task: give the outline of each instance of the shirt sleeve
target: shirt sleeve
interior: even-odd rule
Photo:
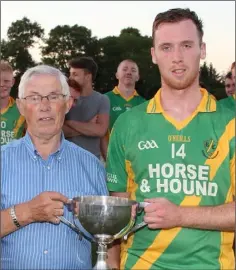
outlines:
[[[122,127],[122,123],[119,118],[116,122],[112,130],[108,148],[108,152],[106,165],[107,177],[107,182],[108,190],[112,192],[127,192],[127,176],[125,158],[125,154],[124,135]]]
[[[108,97],[104,94],[102,95],[101,96],[100,106],[99,109],[98,114],[108,114],[109,116],[110,112],[110,101]]]

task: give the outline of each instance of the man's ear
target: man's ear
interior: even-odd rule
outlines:
[[[15,83],[15,78],[13,76],[12,83],[11,87],[13,87]]]
[[[65,114],[67,114],[70,110],[73,104],[73,100],[74,101],[72,97],[70,96],[66,103],[66,110]]]
[[[24,104],[21,102],[23,101],[17,98],[16,101],[17,106],[19,111],[22,116],[26,116],[24,114]]]

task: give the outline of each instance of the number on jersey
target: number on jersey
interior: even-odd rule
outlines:
[[[186,155],[185,150],[185,144],[183,144],[179,147],[180,148],[176,150],[176,144],[174,143],[172,143],[172,147],[171,151],[172,155],[171,153],[172,158],[178,157],[182,157],[180,158],[184,159]]]

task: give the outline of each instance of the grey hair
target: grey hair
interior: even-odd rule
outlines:
[[[25,88],[27,83],[33,76],[42,75],[50,75],[54,76],[60,81],[62,89],[62,94],[66,95],[66,99],[69,99],[70,93],[69,85],[68,85],[66,76],[58,69],[51,66],[45,65],[39,65],[29,69],[25,72],[21,78],[20,83],[18,89],[18,97],[20,98],[24,98]]]

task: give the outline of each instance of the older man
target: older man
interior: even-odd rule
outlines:
[[[60,71],[52,67],[46,66],[37,66],[26,71],[21,80],[19,87],[19,97],[17,104],[21,114],[25,116],[28,127],[25,137],[10,143],[1,149],[1,225],[2,269],[91,269],[91,246],[89,241],[84,238],[79,240],[78,235],[66,225],[60,222],[59,217],[64,215],[68,220],[73,218],[64,205],[71,198],[82,195],[107,195],[104,169],[100,162],[95,156],[65,139],[62,132],[62,128],[65,116],[72,104],[66,79]]]
[[[23,116],[19,112],[15,100],[10,96],[11,88],[13,87],[14,83],[13,68],[8,62],[2,61],[0,63],[0,97],[1,119],[1,145],[4,145],[15,139],[21,138],[24,134],[25,120]]]

